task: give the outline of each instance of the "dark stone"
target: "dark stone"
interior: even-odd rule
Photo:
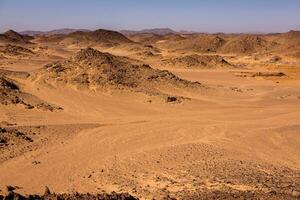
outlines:
[[[173,96],[168,96],[166,100],[167,103],[172,102],[176,102],[178,100],[177,97]]]

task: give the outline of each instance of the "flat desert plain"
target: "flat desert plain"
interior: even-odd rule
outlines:
[[[51,193],[62,194],[89,194],[88,198],[93,198],[98,194],[116,192],[112,199],[140,198],[146,199],[297,199],[300,195],[300,32],[295,31],[279,34],[256,35],[236,34],[127,34],[100,29],[88,32],[81,31],[65,34],[26,36],[11,30],[0,35],[0,193],[4,196],[15,192],[24,195],[36,194],[45,196]],[[51,190],[43,194],[46,186]],[[128,197],[116,195],[125,193]]]

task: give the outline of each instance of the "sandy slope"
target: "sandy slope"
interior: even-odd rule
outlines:
[[[67,140],[58,138],[56,142],[47,144],[42,148],[12,159],[0,165],[0,171],[5,172],[0,174],[1,186],[11,184],[23,187],[20,191],[29,192],[41,192],[45,184],[57,192],[70,192],[74,191],[93,192],[104,190],[128,191],[140,197],[148,197],[170,193],[179,197],[184,194],[197,190],[210,188],[248,190],[278,191],[288,193],[299,186],[300,153],[299,123],[300,109],[299,99],[295,98],[287,99],[280,99],[278,95],[291,93],[300,96],[300,89],[284,86],[274,86],[274,82],[264,82],[260,85],[261,81],[236,78],[229,72],[209,72],[202,77],[196,72],[176,72],[183,77],[215,84],[228,82],[229,86],[239,80],[239,87],[254,89],[246,92],[248,99],[214,98],[210,102],[208,97],[199,97],[181,104],[170,105],[162,103],[145,103],[140,96],[132,97],[127,94],[120,94],[117,99],[114,95],[84,94],[80,91],[68,90],[64,91],[42,88],[34,92],[28,82],[28,90],[34,94],[63,107],[65,111],[61,113],[47,113],[36,111],[27,112],[26,117],[17,109],[7,109],[5,114],[19,124],[32,124],[47,123],[52,124],[77,123],[80,128],[80,123],[98,123],[100,127],[84,130]],[[33,159],[39,161],[37,165],[32,164]],[[68,134],[68,130],[64,130],[60,134]],[[249,180],[253,175],[257,178]],[[31,120],[27,122],[24,117]]]

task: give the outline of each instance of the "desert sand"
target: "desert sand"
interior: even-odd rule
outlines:
[[[181,34],[173,33],[160,35],[137,33],[126,35],[112,31],[98,30],[90,32],[81,31],[65,34],[55,34],[28,36],[10,31],[0,34],[0,194],[6,195],[6,186],[13,186],[16,192],[24,195],[44,193],[45,186],[49,187],[51,192],[72,194],[76,192],[84,194],[126,193],[140,199],[293,199],[300,196],[300,33],[295,31],[281,34],[253,35],[235,34]],[[116,195],[115,199],[124,198]]]

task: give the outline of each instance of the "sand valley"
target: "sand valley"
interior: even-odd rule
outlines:
[[[0,34],[0,194],[6,195],[7,186],[13,186],[15,192],[24,195],[36,194],[43,195],[46,185],[53,193],[66,195],[58,196],[48,193],[49,198],[70,199],[214,199],[295,199],[300,197],[300,31],[274,34],[243,34],[165,33],[119,32],[100,29],[95,31],[81,30],[64,34],[56,33],[28,36],[11,30]],[[99,194],[114,192],[111,197]],[[72,196],[77,191],[80,198]]]

